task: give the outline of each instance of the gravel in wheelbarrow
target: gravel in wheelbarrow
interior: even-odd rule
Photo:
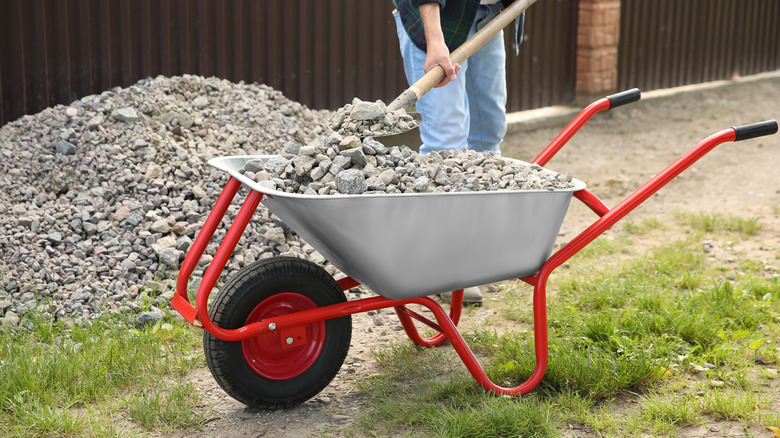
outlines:
[[[434,183],[445,162],[453,166],[459,153],[449,152],[443,156],[423,158],[408,149],[392,148],[385,154],[368,155],[376,160],[395,160],[391,171],[409,184],[385,184],[382,191],[366,190],[357,195],[340,194],[339,176],[352,171],[360,173],[356,168],[342,169],[333,176],[329,169],[350,165],[339,158],[346,156],[336,152],[322,184],[312,180],[311,175],[316,171],[317,155],[327,156],[328,150],[309,149],[294,155],[289,147],[286,156],[234,156],[211,159],[208,164],[226,172],[253,190],[266,194],[263,204],[343,272],[382,296],[395,299],[418,297],[534,274],[549,257],[574,192],[586,188],[583,182],[522,161],[479,153],[477,166],[495,186],[480,183],[480,179],[474,176],[474,163],[470,160],[460,186],[450,183],[446,192]],[[532,178],[549,182],[547,188],[525,189],[516,182]],[[429,178],[429,168],[421,164],[429,161],[440,168]],[[298,164],[305,161],[307,170],[296,173]],[[414,183],[423,178],[430,179],[426,187]],[[413,172],[405,163],[415,163],[420,165]],[[459,174],[451,172],[442,176],[439,180]],[[495,166],[484,173],[485,164]]]

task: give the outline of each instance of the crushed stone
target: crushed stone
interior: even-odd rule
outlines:
[[[510,190],[567,190],[574,187],[572,176],[551,171],[536,165],[503,158],[488,152],[477,152],[465,149],[442,151],[421,155],[405,146],[386,147],[371,137],[361,140],[354,136],[343,137],[336,132],[327,138],[305,147],[289,144],[281,155],[248,160],[239,171],[264,188],[292,193],[312,195],[421,193],[463,192]]]
[[[327,120],[332,112],[311,110],[267,86],[186,75],[144,79],[126,88],[116,88],[26,116],[0,127],[0,327],[15,330],[28,323],[31,311],[52,319],[82,321],[106,313],[122,314],[142,324],[170,305],[178,269],[228,178],[205,163],[215,156],[279,153],[290,142],[303,143],[328,133]],[[258,259],[278,255],[296,256],[324,263],[322,256],[264,208],[259,208],[223,274],[227,276]],[[226,230],[220,228],[208,246],[189,286],[194,289]],[[240,192],[226,216],[234,216],[243,200]],[[325,268],[335,273],[331,264]]]

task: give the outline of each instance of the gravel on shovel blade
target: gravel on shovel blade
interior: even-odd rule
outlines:
[[[336,110],[330,120],[330,126],[332,130],[343,136],[353,135],[360,137],[374,137],[398,134],[418,127],[420,123],[416,120],[403,109],[388,111],[386,104],[380,100],[374,102],[362,101],[356,97],[352,103]]]

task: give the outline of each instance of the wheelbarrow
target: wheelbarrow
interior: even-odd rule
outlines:
[[[777,132],[777,121],[771,120],[724,130],[706,138],[611,210],[579,180],[571,190],[425,193],[421,194],[374,194],[325,196],[292,194],[261,187],[238,171],[251,156],[222,157],[209,160],[209,164],[229,174],[229,179],[182,264],[172,305],[189,323],[204,330],[204,352],[212,376],[229,395],[249,406],[261,409],[286,408],[303,402],[321,392],[338,373],[350,346],[352,314],[389,308],[394,309],[407,336],[418,346],[435,347],[449,341],[473,377],[488,391],[500,395],[518,396],[532,391],[543,378],[548,362],[548,334],[546,308],[546,284],[553,271],[721,142],[744,140]],[[491,382],[457,327],[462,311],[463,288],[516,278],[533,287],[535,369],[524,382],[514,387],[503,387]],[[227,280],[209,305],[210,295],[250,220],[261,202],[347,276],[336,279],[318,264],[292,257],[274,257],[246,266]],[[595,113],[640,99],[640,90],[634,89],[601,99],[584,108],[532,162],[543,167]],[[249,191],[202,278],[193,305],[188,296],[188,281],[241,186]],[[580,200],[599,218],[555,253],[551,251],[572,197]],[[344,291],[362,284],[379,295],[347,302]],[[428,295],[454,290],[448,311]],[[432,320],[409,308],[414,304],[431,310]],[[437,334],[425,338],[418,330],[418,324],[434,329]]]

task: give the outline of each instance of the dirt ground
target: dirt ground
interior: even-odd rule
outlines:
[[[730,127],[780,117],[780,74],[758,79],[742,79],[724,85],[662,95],[652,93],[640,102],[597,114],[547,166],[553,170],[568,172],[588,183],[590,189],[611,208],[697,143],[711,134]],[[176,433],[175,437],[344,436],[342,430],[362,411],[364,400],[355,386],[355,381],[377,372],[370,350],[403,336],[397,319],[391,311],[378,316],[362,314],[354,315],[352,345],[342,370],[328,388],[311,400],[293,409],[273,412],[251,412],[225,394],[216,384],[206,368],[196,369],[189,377],[204,400],[203,410],[210,412],[200,432],[190,434]],[[741,142],[724,144],[715,149],[631,213],[626,220],[640,220],[645,217],[666,220],[676,211],[735,214],[746,218],[759,217],[762,225],[761,241],[780,249],[780,171],[780,134]],[[504,155],[530,161],[562,130],[571,117],[567,115],[512,126],[503,146]],[[560,235],[560,242],[568,241],[597,218],[580,203],[574,199]],[[681,431],[679,436],[743,436],[740,423],[710,423],[706,426]],[[489,303],[468,317],[479,320],[494,312]],[[768,253],[757,248],[745,248],[745,252],[765,259]],[[771,432],[758,427],[750,430],[753,436],[772,436]],[[586,436],[579,432],[571,432],[568,436]],[[779,263],[775,255],[768,262]],[[780,396],[774,406],[780,410]]]

